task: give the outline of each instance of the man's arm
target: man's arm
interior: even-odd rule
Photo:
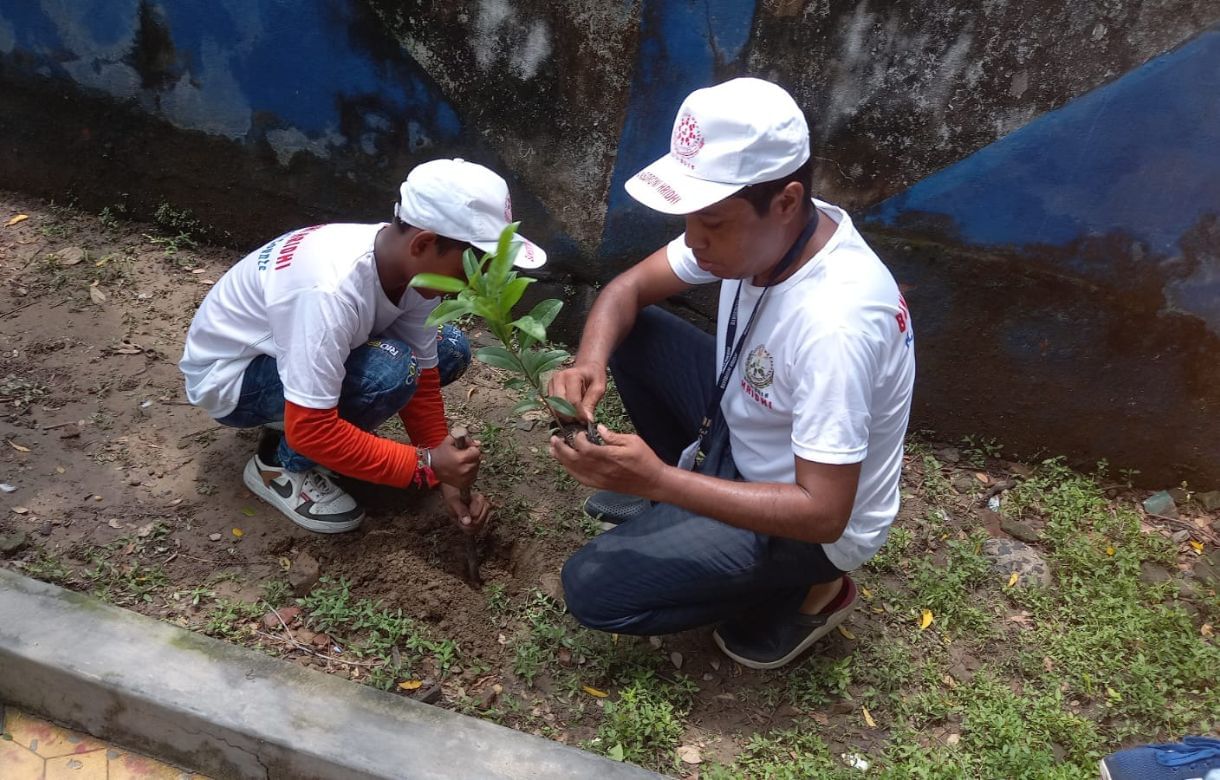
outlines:
[[[796,484],[736,482],[691,472],[664,464],[638,436],[611,432],[602,427],[603,446],[594,445],[581,436],[574,437],[571,446],[558,437],[551,438],[551,452],[579,482],[589,487],[623,492],[679,506],[701,515],[756,532],[815,543],[832,543],[841,536],[851,516],[862,464],[831,465],[796,458]]]
[[[550,380],[548,392],[566,399],[579,409],[585,420],[592,420],[595,407],[604,395],[606,387],[606,369],[611,354],[632,329],[639,311],[689,289],[693,286],[680,279],[670,267],[666,248],[662,247],[612,280],[597,297],[586,322],[576,359],[572,367],[556,373]]]

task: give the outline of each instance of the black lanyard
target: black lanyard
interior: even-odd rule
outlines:
[[[726,354],[713,396],[701,422],[697,438],[700,442],[708,431],[725,393],[730,379],[768,292],[775,282],[796,260],[816,229],[818,222],[818,209],[814,206],[810,217],[801,233],[785,255],[772,271],[769,279],[752,310],[740,339],[737,340],[731,352],[728,351],[729,345],[733,343],[736,332],[741,289],[744,284],[744,279],[739,281],[726,329],[725,345]]]

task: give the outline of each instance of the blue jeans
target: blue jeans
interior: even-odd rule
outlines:
[[[667,634],[716,623],[741,615],[794,610],[812,585],[832,581],[844,574],[829,561],[821,545],[762,534],[738,528],[669,504],[654,504],[650,510],[594,538],[566,562],[562,576],[567,607],[582,625],[610,632],[643,635]],[[655,306],[641,311],[634,328],[611,358],[610,370],[637,431],[665,462],[675,465],[682,450],[693,441],[712,394],[717,370],[713,337]],[[703,445],[702,473],[725,479],[741,480],[732,457],[728,428],[719,414]]]
[[[340,417],[366,431],[372,431],[405,407],[415,393],[419,368],[410,348],[403,342],[391,339],[373,339],[350,353],[345,365],[346,371],[337,408]],[[244,372],[237,409],[217,422],[230,427],[245,428],[283,421],[285,398],[275,359],[262,354],[253,360]],[[462,377],[471,360],[470,346],[462,331],[450,323],[438,329],[438,367],[442,387]],[[292,450],[285,437],[280,442],[278,451],[279,465],[292,472],[305,472],[318,465]]]

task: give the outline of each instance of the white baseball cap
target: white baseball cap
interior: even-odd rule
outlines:
[[[486,167],[460,159],[437,159],[414,167],[400,186],[400,198],[394,209],[395,217],[409,225],[434,232],[445,237],[466,242],[485,252],[492,252],[496,249],[500,234],[512,220],[511,198],[505,180]],[[536,269],[546,262],[546,253],[538,246],[517,233],[513,242],[518,248],[513,265],[525,269]]]
[[[649,208],[668,214],[690,214],[726,198],[749,185],[780,179],[799,169],[810,158],[809,131],[804,115],[792,97],[778,85],[757,78],[739,78],[691,93],[682,103],[674,122],[669,153],[630,178],[624,186],[631,196]]]

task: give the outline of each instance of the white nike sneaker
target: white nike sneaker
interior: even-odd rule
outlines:
[[[354,499],[328,477],[315,469],[304,473],[290,472],[280,467],[265,464],[257,454],[251,457],[244,470],[243,481],[252,492],[275,507],[296,524],[311,531],[321,533],[339,533],[353,530],[358,527],[364,518],[364,512]]]

